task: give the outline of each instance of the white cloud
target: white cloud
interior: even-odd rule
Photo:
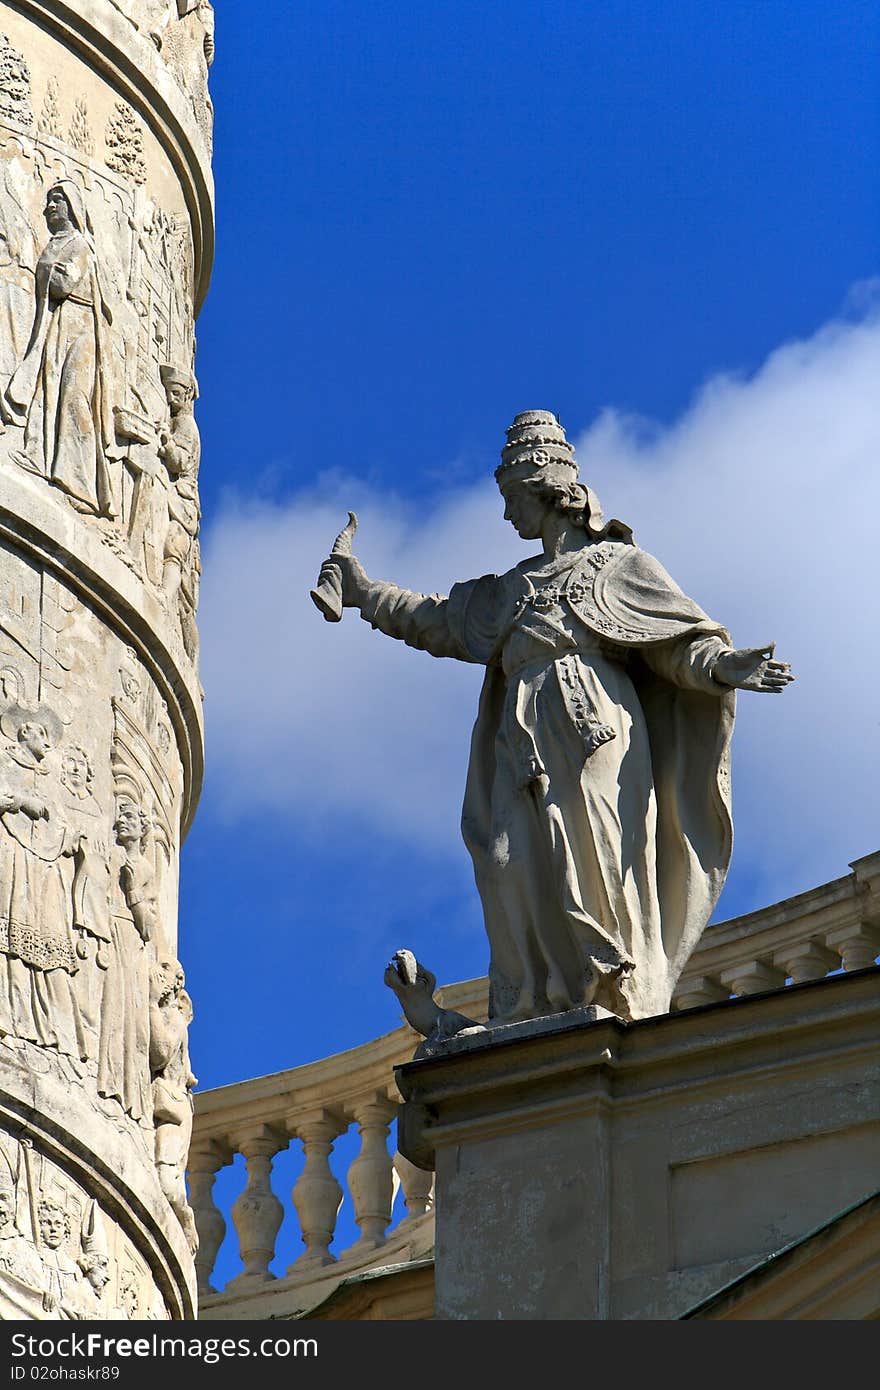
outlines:
[[[633,524],[638,542],[657,555],[686,591],[730,629],[738,646],[777,640],[777,655],[791,661],[798,681],[780,696],[741,695],[735,746],[736,859],[790,892],[844,872],[847,860],[876,848],[878,635],[876,546],[880,450],[880,314],[870,306],[858,321],[833,322],[808,340],[784,345],[750,378],[716,376],[671,427],[649,426],[608,409],[578,443],[581,474],[595,486],[607,512]],[[229,497],[206,536],[202,616],[203,668],[213,784],[225,815],[249,817],[262,806],[289,817],[299,834],[322,833],[328,824],[404,839],[441,856],[466,854],[458,837],[458,817],[481,670],[419,654],[374,632],[352,612],[339,625],[325,624],[307,597],[321,561],[351,505],[360,515],[357,551],[369,573],[425,591],[516,562],[524,548],[504,522],[491,474],[484,485],[447,492],[431,503],[377,496],[360,479],[337,475],[279,505]]]

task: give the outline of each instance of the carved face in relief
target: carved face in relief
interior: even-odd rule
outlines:
[[[127,848],[140,844],[146,834],[148,827],[147,817],[133,801],[127,799],[119,802],[114,827],[117,843]]]
[[[191,399],[191,393],[183,383],[171,381],[166,385],[166,396],[172,418],[178,415],[185,410]]]
[[[38,1223],[42,1242],[50,1249],[57,1251],[70,1236],[70,1221],[66,1212],[57,1202],[50,1200],[45,1200],[40,1203],[38,1211]]]
[[[85,795],[88,791],[88,785],[91,781],[93,776],[92,769],[87,755],[81,747],[71,746],[65,750],[62,758],[61,775],[61,780],[66,786],[79,795]]]
[[[108,1255],[101,1253],[95,1253],[85,1257],[80,1263],[80,1267],[96,1295],[100,1299],[106,1286],[110,1279]]]
[[[14,1235],[15,1199],[15,1194],[11,1188],[5,1187],[0,1189],[0,1236]]]
[[[49,190],[44,215],[50,233],[54,235],[61,232],[75,229],[70,206],[63,192],[57,187]]]
[[[35,762],[41,762],[49,751],[52,746],[45,726],[40,723],[29,721],[21,724],[17,736],[19,744],[31,755]]]

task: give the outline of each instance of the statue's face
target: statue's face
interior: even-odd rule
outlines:
[[[64,194],[58,189],[51,189],[48,195],[44,214],[49,230],[53,234],[73,227],[70,207]]]
[[[43,725],[31,722],[25,722],[18,730],[18,740],[31,754],[37,761],[43,761],[51,746],[46,729]]]
[[[54,1250],[60,1247],[66,1236],[66,1219],[64,1213],[54,1205],[41,1207],[39,1214],[39,1225],[41,1237],[45,1245]]]
[[[102,1256],[95,1256],[89,1266],[86,1276],[95,1293],[100,1297],[110,1277],[107,1258]]]
[[[0,1231],[3,1231],[13,1224],[15,1203],[14,1194],[9,1188],[0,1190]]]
[[[117,840],[120,844],[129,844],[141,840],[141,828],[139,810],[133,803],[122,803],[119,808],[115,825],[115,829]]]
[[[189,393],[186,387],[182,383],[172,382],[166,386],[166,396],[172,416],[179,414],[181,410],[185,407],[189,399]]]
[[[68,785],[78,790],[85,788],[89,779],[89,765],[86,756],[81,750],[72,749],[66,754],[63,767],[64,779]]]
[[[504,518],[510,521],[522,539],[529,540],[540,538],[547,508],[546,503],[541,500],[526,486],[520,478],[516,480],[503,480],[500,484],[500,489],[505,502]]]

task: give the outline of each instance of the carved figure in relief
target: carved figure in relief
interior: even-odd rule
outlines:
[[[177,601],[183,576],[192,566],[193,550],[199,526],[198,474],[201,451],[200,434],[193,415],[193,403],[198,394],[194,375],[186,369],[165,365],[160,370],[170,415],[170,428],[161,432],[159,452],[172,483],[168,496],[168,523],[163,550],[163,587],[170,601]]]
[[[3,395],[5,421],[25,426],[24,447],[12,456],[22,466],[41,475],[64,491],[75,509],[112,518],[117,512],[110,465],[116,449],[111,396],[111,357],[108,334],[113,317],[104,291],[91,226],[80,190],[70,179],[61,179],[48,190],[45,214],[51,238],[37,261],[35,314],[28,347]]]
[[[48,756],[61,731],[61,721],[46,706],[31,710],[16,704],[0,714],[0,729],[10,740],[0,755],[0,1014],[0,1033],[53,1048],[72,1058],[86,1060],[89,1050],[72,977],[77,969],[73,923],[73,900],[82,863],[80,839],[59,810],[59,792]],[[76,858],[73,875],[64,866],[64,860]]]
[[[0,1156],[0,1311],[4,1320],[21,1319],[40,1319],[48,1316],[52,1308],[52,1301],[48,1294],[45,1268],[30,1237],[22,1233],[19,1227],[19,1196],[16,1178],[4,1152]]]
[[[490,1024],[533,1018],[595,1003],[626,1019],[666,1012],[678,976],[708,921],[727,872],[732,839],[729,799],[729,748],[734,716],[734,688],[780,693],[792,678],[789,666],[773,659],[773,647],[734,651],[727,633],[678,588],[656,560],[635,546],[630,528],[618,521],[604,522],[595,496],[578,478],[572,447],[553,414],[534,410],[515,417],[496,475],[508,518],[524,540],[541,540],[543,549],[502,576],[490,575],[453,586],[449,597],[426,596],[370,580],[351,552],[352,523],[323,570],[319,599],[325,588],[381,631],[421,650],[487,667],[471,751],[461,828],[474,865],[490,946]]]
[[[191,1000],[184,986],[184,973],[178,962],[161,961],[151,971],[150,1065],[153,1076],[153,1110],[155,1129],[155,1158],[160,1184],[183,1229],[191,1250],[196,1252],[198,1241],[193,1214],[187,1201],[185,1171],[193,1124],[192,1090],[198,1082],[191,1069],[188,1042],[188,1032],[193,1014]]]
[[[80,1299],[82,1281],[81,1272],[68,1250],[72,1232],[71,1220],[62,1196],[49,1194],[40,1198],[37,1211],[41,1256],[46,1272],[47,1292],[59,1315],[70,1318],[82,1317]]]
[[[24,190],[18,186],[16,171],[11,161],[0,161],[0,383],[5,384],[14,372],[26,349],[32,321],[34,292],[34,267],[37,257],[36,241],[27,209]],[[12,418],[0,392],[0,434],[4,429],[4,422]]]
[[[154,931],[156,911],[154,867],[150,853],[150,820],[130,797],[120,797],[114,827],[116,843],[111,860],[111,888],[114,895],[108,965],[101,1008],[98,1066],[98,1091],[103,1096],[116,1099],[133,1118],[148,1125],[151,1121],[151,1081],[149,1070],[150,955],[148,946]]]
[[[78,745],[69,745],[62,751],[60,762],[61,802],[63,813],[77,844],[76,870],[72,887],[74,932],[78,968],[74,981],[89,1060],[98,1057],[101,1009],[106,971],[112,958],[112,939],[110,917],[110,856],[104,814],[91,789],[94,775],[88,753]]]

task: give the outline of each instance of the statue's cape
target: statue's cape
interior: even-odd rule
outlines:
[[[712,913],[724,883],[733,847],[730,802],[730,746],[735,710],[734,690],[720,689],[718,695],[671,684],[638,658],[639,650],[686,636],[716,635],[729,642],[729,634],[679,588],[655,558],[630,543],[606,540],[582,549],[555,581],[586,626],[607,642],[633,651],[627,666],[643,708],[650,740],[657,807],[657,871],[664,951],[668,962],[667,1000]],[[487,871],[496,739],[506,692],[506,679],[500,665],[500,654],[529,583],[522,565],[501,576],[490,575],[453,586],[448,603],[451,631],[473,661],[488,666],[472,741],[462,820],[463,834],[473,857],[478,882]]]

